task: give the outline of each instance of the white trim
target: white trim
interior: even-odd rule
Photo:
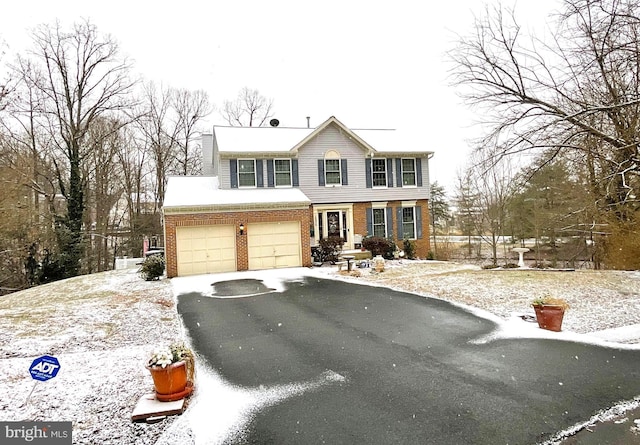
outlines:
[[[384,202],[372,202],[371,205],[372,208],[387,208],[388,206],[388,202],[386,201]]]
[[[237,182],[238,188],[246,189],[257,188],[257,164],[255,158],[238,158],[237,161]],[[240,161],[253,161],[253,186],[245,185],[240,185]],[[247,173],[243,173],[247,176],[250,175]]]
[[[291,188],[293,185],[292,158],[274,158],[273,161],[274,162],[273,169],[274,179],[273,177],[274,184],[274,188]],[[278,185],[277,182],[277,176],[276,161],[288,161],[289,163],[289,177],[290,181],[288,185]],[[285,172],[280,172],[283,173]]]
[[[406,205],[406,206],[403,204],[401,211],[402,220],[398,223],[402,224],[402,228],[403,240],[404,238],[404,209],[409,209],[409,207],[412,211],[412,218],[413,232],[413,237],[406,239],[413,240],[417,240],[417,236],[416,215],[416,206],[414,205]]]
[[[371,235],[375,236],[375,230],[376,226],[375,219],[375,210],[381,210],[383,213],[383,233],[384,231],[383,238],[387,237],[388,233],[388,229],[387,212],[386,208],[378,207],[372,207],[372,215],[371,222],[373,234]]]
[[[417,165],[416,158],[414,157],[404,157],[399,159],[401,159],[400,165],[401,167],[401,173],[400,171],[402,187],[406,188],[417,187]],[[413,167],[414,183],[412,184],[404,184],[404,170],[403,161],[406,160],[412,160],[413,162]]]
[[[411,201],[401,201],[401,207],[416,207],[417,205],[417,201],[415,200]]]
[[[313,239],[317,246],[319,239],[319,230],[318,213],[322,212],[323,214],[329,211],[340,211],[344,213],[346,212],[347,218],[347,239],[343,247],[343,249],[349,250],[354,248],[354,237],[355,235],[353,229],[354,225],[353,218],[353,204],[324,204],[322,205],[312,205],[313,214],[314,234]]]
[[[329,187],[342,186],[342,174],[341,167],[342,165],[341,158],[335,158],[331,157],[327,158],[326,155],[323,161],[324,163],[324,173],[325,187]],[[328,174],[329,172],[327,168],[327,161],[338,161],[338,166],[339,182],[330,184],[327,179],[328,179]],[[330,173],[336,173],[333,169]]]
[[[389,173],[387,170],[387,158],[377,157],[371,158],[371,182],[372,188],[377,189],[383,189],[388,188],[389,177]],[[384,185],[375,185],[374,177],[375,173],[379,174],[383,172],[376,172],[374,169],[374,161],[382,159],[384,167]]]

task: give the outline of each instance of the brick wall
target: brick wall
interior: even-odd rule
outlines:
[[[415,255],[419,258],[427,258],[430,248],[430,226],[428,200],[425,199],[416,201],[416,206],[420,206],[421,210],[422,230],[422,238],[414,240],[416,246]],[[398,226],[402,222],[397,220],[396,208],[402,205],[401,201],[389,201],[386,206],[393,208],[393,227],[394,241],[401,251],[403,248],[403,240],[397,238]]]
[[[239,227],[242,222],[246,228],[249,223],[272,222],[300,221],[301,232],[302,266],[311,267],[311,254],[309,233],[310,219],[310,213],[308,209],[289,210],[285,209],[272,209],[274,210],[243,211],[220,213],[172,214],[165,214],[164,218],[165,230],[165,249],[167,276],[171,278],[177,276],[176,228],[188,226],[223,225],[233,225],[236,229],[236,251],[237,271],[248,270],[248,248],[246,235],[240,235]]]
[[[422,238],[414,240],[416,247],[416,256],[420,258],[426,258],[430,250],[430,227],[428,199],[416,200],[416,206],[420,206],[422,219]],[[366,209],[371,207],[371,202],[363,202],[359,203],[353,203],[353,234],[367,235],[366,214]],[[401,201],[387,201],[387,207],[393,208],[393,237],[394,241],[401,250],[403,247],[403,239],[397,239],[397,232],[398,224],[396,212],[396,208],[401,206]],[[313,221],[313,214],[314,210],[312,206],[309,211],[310,222]],[[336,208],[342,207],[340,204],[336,204]]]

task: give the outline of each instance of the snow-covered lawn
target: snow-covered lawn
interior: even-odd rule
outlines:
[[[604,271],[548,272],[526,270],[484,271],[476,267],[449,263],[404,261],[388,263],[385,272],[377,274],[368,269],[360,269],[348,274],[338,274],[335,267],[270,271],[204,276],[147,282],[131,271],[118,271],[85,276],[37,287],[0,298],[0,420],[73,421],[74,444],[131,444],[218,443],[241,428],[243,423],[257,410],[320,385],[330,384],[337,376],[327,375],[314,382],[297,382],[274,388],[240,388],[229,386],[199,361],[196,376],[196,390],[185,413],[156,424],[132,423],[129,417],[139,397],[153,390],[151,378],[144,366],[150,352],[158,345],[185,338],[175,307],[175,295],[185,290],[211,291],[210,284],[223,279],[245,277],[264,279],[267,286],[280,289],[282,280],[300,278],[307,273],[434,296],[460,304],[499,323],[495,336],[511,337],[544,336],[594,342],[623,341],[626,348],[640,348],[640,273]],[[565,317],[564,332],[556,333],[541,330],[533,323],[524,321],[517,315],[532,314],[531,299],[547,293],[566,298],[571,306]],[[28,370],[33,359],[44,354],[56,356],[62,365],[58,376],[46,382],[33,381]]]

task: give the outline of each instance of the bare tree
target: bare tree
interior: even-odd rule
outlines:
[[[225,101],[223,106],[222,115],[229,125],[234,126],[264,126],[268,124],[268,119],[272,118],[273,99],[269,99],[261,95],[258,90],[248,88],[244,87],[238,94],[237,98],[233,101]]]
[[[136,121],[148,144],[148,148],[155,167],[154,184],[154,212],[159,215],[159,211],[162,206],[168,174],[176,169],[177,152],[178,148],[177,144],[181,128],[181,122],[173,118],[172,111],[172,103],[173,89],[161,86],[158,90],[154,83],[150,82],[144,85],[142,104],[143,109],[137,113],[138,117]]]
[[[66,200],[66,207],[56,222],[60,263],[66,276],[76,275],[80,268],[82,229],[85,207],[84,187],[86,179],[83,174],[85,161],[88,154],[87,136],[90,128],[96,120],[108,114],[128,107],[132,83],[128,78],[130,67],[126,60],[119,57],[117,44],[108,36],[101,36],[91,22],[85,21],[74,25],[70,31],[63,30],[59,23],[39,26],[32,34],[34,46],[30,62],[20,57],[15,68],[25,83],[36,90],[42,99],[40,114],[47,118],[47,127],[54,145],[56,154],[53,158],[55,164],[57,187]],[[25,70],[28,65],[31,69]]]
[[[85,223],[87,239],[87,251],[85,255],[88,272],[109,270],[113,268],[113,249],[114,239],[111,235],[114,227],[114,209],[123,192],[122,183],[120,179],[122,172],[118,167],[118,151],[123,142],[121,132],[122,124],[114,119],[101,118],[95,121],[89,131],[87,139],[90,149],[85,166],[86,170],[87,186],[85,192],[88,212],[85,212]]]
[[[551,39],[546,42],[534,35],[528,37],[518,24],[514,13],[499,9],[487,10],[484,16],[475,21],[475,35],[462,39],[452,55],[455,65],[454,82],[460,86],[463,96],[473,105],[480,107],[491,130],[481,146],[499,146],[503,149],[493,154],[498,158],[525,150],[550,149],[560,152],[575,151],[581,153],[580,159],[591,172],[600,192],[599,201],[601,208],[615,210],[618,218],[624,219],[634,212],[637,205],[640,169],[639,135],[640,123],[640,2],[636,0],[565,0]]]
[[[175,113],[176,125],[178,129],[175,144],[177,146],[176,161],[178,173],[182,175],[196,174],[200,172],[201,168],[201,161],[199,147],[193,146],[198,123],[211,112],[211,108],[207,93],[201,90],[192,91],[183,89],[173,91],[173,108]]]
[[[143,235],[154,232],[154,215],[147,215],[146,201],[152,194],[150,177],[155,175],[154,168],[149,161],[149,154],[148,139],[139,137],[137,133],[128,127],[122,137],[122,143],[118,149],[119,168],[122,173],[121,178],[121,185],[124,191],[126,207],[114,222],[115,226],[124,231],[123,236],[119,238],[119,253],[134,256],[139,256],[142,248]]]

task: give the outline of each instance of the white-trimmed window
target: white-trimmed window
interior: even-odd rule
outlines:
[[[416,186],[416,162],[415,158],[404,158],[401,160],[402,170],[402,186]]]
[[[379,158],[377,159],[372,159],[371,164],[372,179],[372,183],[373,187],[387,187],[387,160]]]
[[[341,185],[341,163],[340,159],[324,159],[325,175],[325,185]]]
[[[256,163],[254,159],[240,159],[236,162],[238,163],[238,187],[256,187]]]
[[[415,207],[402,207],[402,229],[403,239],[416,239],[415,213]]]
[[[274,159],[274,165],[275,187],[292,187],[292,168],[290,159]]]
[[[372,220],[373,236],[385,238],[387,236],[386,227],[386,208],[372,208]]]

